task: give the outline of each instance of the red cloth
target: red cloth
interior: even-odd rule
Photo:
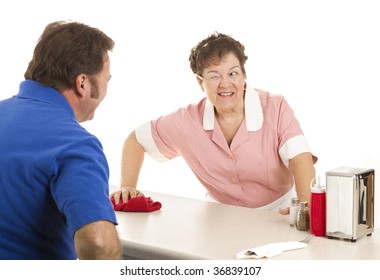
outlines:
[[[121,196],[119,203],[116,205],[113,197],[111,200],[112,204],[115,211],[134,212],[150,212],[158,210],[163,206],[160,202],[155,202],[149,197],[141,196],[137,196],[139,197],[132,198],[125,202],[122,201]]]

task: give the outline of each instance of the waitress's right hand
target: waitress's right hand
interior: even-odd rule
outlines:
[[[111,201],[113,197],[114,200],[116,205],[120,202],[120,197],[122,200],[122,202],[127,202],[129,199],[140,196],[144,196],[145,195],[134,187],[121,187],[119,190],[114,192],[110,195],[110,197]]]

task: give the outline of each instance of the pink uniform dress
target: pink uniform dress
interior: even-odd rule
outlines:
[[[301,153],[311,152],[297,119],[283,96],[273,95],[267,92],[247,87],[245,95],[245,118],[229,147],[214,115],[214,106],[206,97],[197,104],[192,104],[177,111],[146,123],[136,129],[136,136],[138,141],[149,155],[159,161],[169,160],[178,156],[182,156],[201,183],[207,190],[209,196],[218,202],[235,205],[273,210],[289,205],[291,197],[295,196],[293,176],[288,168],[289,160]],[[313,155],[314,164],[318,159]]]

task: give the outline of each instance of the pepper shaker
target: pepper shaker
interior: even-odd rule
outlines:
[[[309,230],[310,226],[310,210],[308,206],[308,202],[301,202],[300,205],[300,207],[297,214],[296,226],[298,230],[302,231],[306,231]]]

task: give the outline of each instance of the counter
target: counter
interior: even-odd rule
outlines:
[[[224,260],[235,259],[236,254],[242,250],[275,242],[294,241],[299,241],[305,238],[310,232],[300,231],[288,224],[288,217],[275,212],[271,212],[175,196],[153,192],[144,192],[145,196],[149,196],[155,201],[162,202],[162,207],[159,211],[142,213],[126,212],[116,212],[119,224],[117,228],[123,247],[125,259],[132,259],[148,260],[161,259],[166,260],[173,259],[188,260],[205,259]],[[270,259],[281,259],[294,260],[298,259],[325,260],[334,259],[339,260],[380,259],[380,229],[376,228],[372,235],[363,237],[354,242],[346,240],[332,239],[325,237],[313,237],[308,243],[307,248],[285,252]]]

